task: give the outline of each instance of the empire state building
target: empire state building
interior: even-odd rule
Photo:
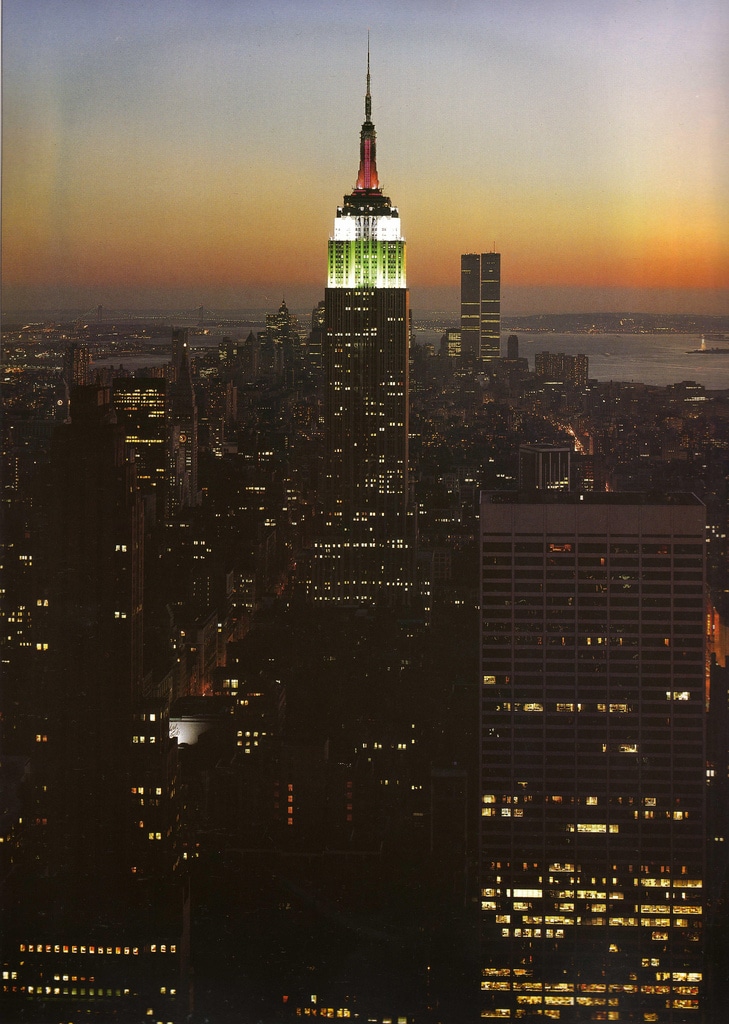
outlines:
[[[323,353],[325,372],[325,477],[323,526],[316,544],[311,597],[316,601],[347,605],[407,603],[412,588],[414,547],[408,539],[408,417],[409,297],[406,285],[405,245],[398,211],[380,187],[376,161],[376,132],[371,117],[369,54],[364,119],[361,130],[359,168],[355,186],[336,213],[333,236],[329,241]]]

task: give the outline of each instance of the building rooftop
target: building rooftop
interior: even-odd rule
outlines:
[[[525,491],[481,491],[481,499],[482,503],[499,504],[548,504],[633,506],[638,505],[653,506],[657,505],[702,506],[702,502],[695,494],[684,492],[664,493],[656,492],[575,492],[541,489]]]

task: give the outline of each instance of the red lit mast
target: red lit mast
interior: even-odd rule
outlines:
[[[365,101],[365,119],[361,130],[359,170],[354,192],[368,191],[379,191],[379,182],[376,165],[376,133],[371,117],[370,68],[369,37],[368,40],[367,71],[367,83]]]

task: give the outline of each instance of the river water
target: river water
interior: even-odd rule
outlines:
[[[562,334],[547,332],[520,332],[519,336],[519,355],[528,359],[530,369],[534,369],[535,353],[545,351],[587,355],[589,362],[589,377],[601,381],[630,381],[662,386],[688,380],[697,382],[712,390],[729,389],[729,354],[702,354],[688,352],[701,346],[700,336],[677,334],[589,334]],[[156,353],[105,357],[93,362],[97,368],[124,365],[126,371],[160,366],[169,361],[169,355]],[[416,344],[433,344],[437,353],[442,332],[419,329],[416,333]],[[191,347],[203,349],[218,344],[218,338]],[[729,342],[707,341],[707,345],[729,349]],[[506,338],[505,334],[501,342],[505,351]]]
[[[662,386],[688,380],[697,382],[712,390],[729,389],[729,351],[725,354],[689,354],[688,350],[699,349],[701,342],[700,336],[677,334],[562,334],[547,332],[516,332],[519,339],[519,355],[528,359],[530,369],[534,370],[534,358],[536,353],[545,351],[587,355],[589,363],[589,377],[601,381],[630,381]],[[430,331],[419,331],[415,340],[420,343],[433,343],[438,351],[441,333]],[[709,341],[706,345],[729,349],[729,341]],[[505,354],[506,338],[506,333],[502,337],[502,350]]]

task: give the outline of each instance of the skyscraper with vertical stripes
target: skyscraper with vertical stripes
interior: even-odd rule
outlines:
[[[463,254],[461,258],[461,350],[464,363],[474,365],[485,363],[500,357],[500,252]]]

